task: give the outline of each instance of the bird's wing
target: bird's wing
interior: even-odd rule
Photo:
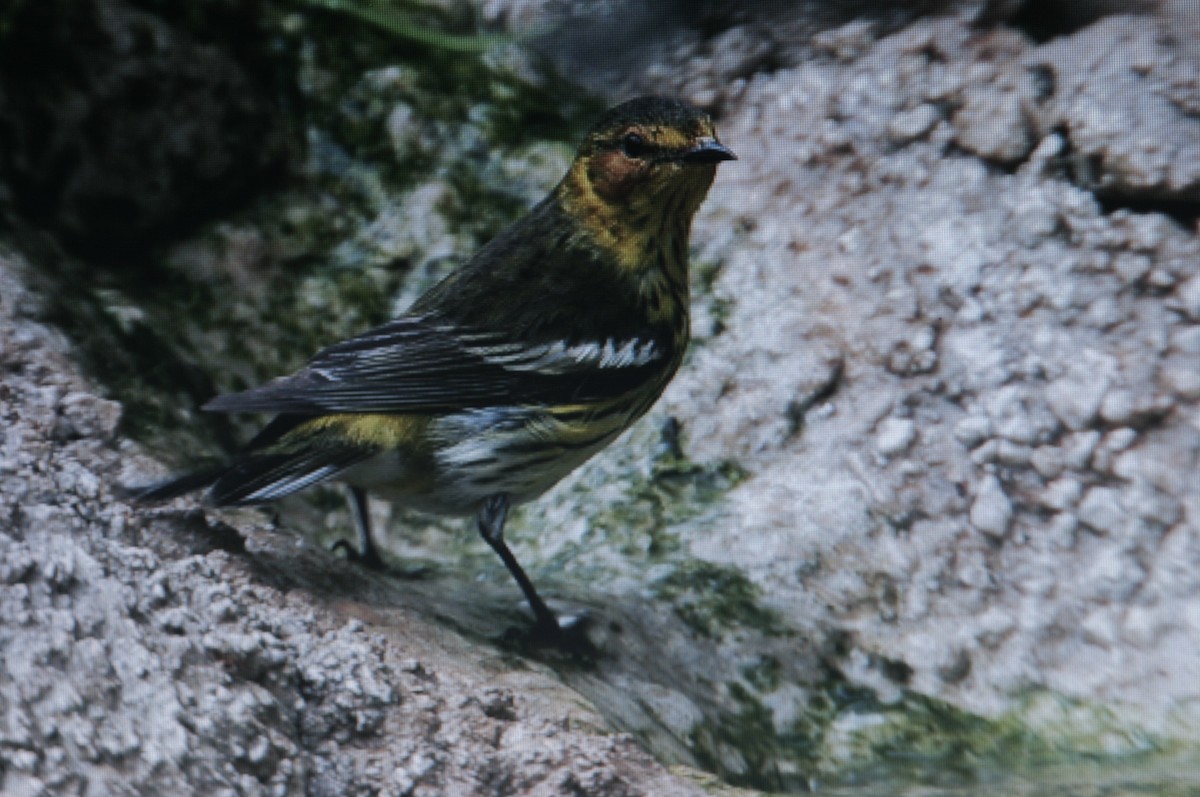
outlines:
[[[639,386],[665,365],[669,356],[661,342],[648,335],[627,340],[515,342],[500,332],[474,330],[422,316],[406,316],[321,351],[300,372],[246,392],[221,396],[204,406],[208,411],[259,411],[308,415],[324,413],[435,412],[512,403],[557,403],[598,401],[621,394]]]

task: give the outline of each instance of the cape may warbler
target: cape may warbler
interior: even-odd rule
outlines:
[[[158,501],[203,488],[214,506],[266,503],[320,482],[337,480],[349,486],[358,528],[360,559],[379,565],[368,522],[366,492],[424,511],[452,515],[476,514],[479,531],[518,582],[543,631],[557,631],[557,622],[503,541],[508,507],[536,498],[614,439],[652,406],[677,370],[689,337],[688,255],[690,222],[714,179],[717,164],[736,156],[719,142],[709,116],[676,100],[650,97],[628,101],[607,111],[587,134],[567,174],[549,196],[414,303],[406,315],[318,352],[303,370],[250,391],[215,398],[205,410],[277,414],[232,462],[134,491],[140,501]]]

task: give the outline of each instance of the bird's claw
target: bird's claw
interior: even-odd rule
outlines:
[[[364,552],[358,550],[346,540],[338,540],[329,548],[332,552],[342,555],[346,560],[363,566],[369,569],[379,571],[386,569],[384,563],[374,548],[369,548]]]

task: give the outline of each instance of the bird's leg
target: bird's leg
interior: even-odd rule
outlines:
[[[532,583],[504,541],[503,533],[509,508],[509,497],[503,493],[487,497],[479,512],[477,521],[480,534],[501,559],[512,576],[516,580],[535,615],[537,630],[544,633],[558,634],[560,629],[557,619],[538,594]]]
[[[368,497],[366,491],[358,487],[348,486],[349,505],[355,524],[358,537],[358,549],[352,549],[350,545],[343,540],[334,544],[334,550],[344,549],[349,560],[358,562],[371,569],[378,570],[384,569],[384,564],[372,539]]]

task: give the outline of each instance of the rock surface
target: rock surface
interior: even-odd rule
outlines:
[[[750,80],[721,131],[742,159],[724,175],[698,223],[703,256],[722,263],[713,291],[724,300],[726,332],[708,342],[666,396],[668,411],[681,422],[684,452],[700,463],[735,452],[751,475],[730,494],[740,538],[765,541],[787,528],[791,542],[764,559],[760,545],[722,546],[717,532],[689,537],[693,552],[738,563],[784,614],[820,599],[819,620],[849,629],[868,658],[902,660],[903,685],[992,716],[1011,707],[1013,696],[1033,687],[1125,708],[1157,730],[1196,721],[1200,685],[1189,651],[1200,651],[1200,630],[1184,597],[1200,589],[1200,526],[1190,474],[1200,450],[1188,295],[1200,262],[1195,196],[1200,120],[1182,98],[1200,86],[1196,60],[1175,44],[1168,20],[1116,15],[1039,46],[1011,30],[975,31],[951,18],[922,20],[876,41],[847,63],[810,62]],[[802,435],[785,433],[788,403],[812,390],[813,368],[802,361],[812,350],[840,352],[846,368],[835,393],[806,416]],[[1181,215],[1122,209],[1120,203],[1153,198]],[[933,125],[911,117],[922,108],[946,109]],[[817,564],[789,574],[785,557]],[[1072,163],[1092,164],[1085,180]]]

